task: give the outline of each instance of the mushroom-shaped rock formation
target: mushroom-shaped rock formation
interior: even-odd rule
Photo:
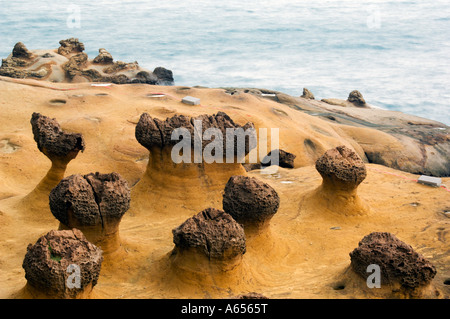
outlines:
[[[120,247],[119,226],[122,217],[130,206],[130,190],[126,181],[117,173],[106,174],[94,173],[82,176],[80,175],[72,175],[63,179],[51,192],[49,197],[50,201],[50,208],[52,213],[60,222],[60,229],[68,229],[75,228],[79,229],[84,233],[88,240],[101,247],[105,253],[111,253],[115,251]]]
[[[246,251],[246,242],[244,230],[231,216],[223,211],[212,208],[209,208],[188,219],[178,227],[172,230],[173,236],[173,241],[175,245],[171,257],[174,265],[182,269],[186,269],[197,272],[208,271],[211,267],[215,267],[219,270],[225,270],[235,268],[241,261],[242,257]]]
[[[252,123],[247,123],[243,126],[237,125],[226,113],[220,112],[214,115],[203,115],[193,118],[182,115],[176,115],[163,121],[152,117],[146,113],[142,114],[136,127],[135,134],[137,141],[150,151],[147,169],[143,177],[133,189],[133,211],[173,212],[172,206],[184,207],[193,211],[198,211],[204,209],[205,205],[216,206],[221,202],[221,193],[228,179],[234,175],[243,175],[247,173],[240,162],[255,146],[256,134]]]
[[[18,42],[14,47],[12,53],[12,57],[19,58],[23,58],[28,59],[32,58],[33,55],[26,47],[22,42]]]
[[[363,238],[359,243],[358,247],[353,250],[350,254],[352,270],[367,281],[368,277],[372,273],[367,269],[371,265],[375,265],[379,267],[380,273],[380,288],[388,286],[390,291],[399,289],[406,295],[418,295],[420,290],[429,285],[436,274],[436,270],[434,266],[420,254],[415,251],[411,246],[398,239],[395,235],[387,232],[373,232]]]
[[[85,142],[83,136],[79,133],[72,133],[64,132],[56,120],[37,113],[33,113],[31,120],[32,131],[39,150],[51,160],[51,167],[44,178],[40,182],[31,193],[27,195],[26,200],[32,203],[36,201],[37,206],[39,201],[45,201],[46,206],[48,203],[48,196],[50,192],[60,181],[64,176],[68,163],[77,156],[80,151],[83,152],[85,148]]]
[[[362,95],[359,91],[355,90],[349,94],[348,101],[352,103],[357,106],[361,106],[361,107],[366,105],[366,101],[364,99]]]
[[[312,92],[306,88],[303,88],[303,93],[301,97],[307,99],[315,99],[315,98]]]
[[[268,226],[270,220],[275,214],[279,207],[280,199],[276,191],[269,185],[253,177],[243,176],[232,176],[226,184],[223,196],[223,210],[229,214],[239,223],[243,225],[246,232],[256,229],[261,229]]]
[[[29,245],[22,265],[25,271],[25,275],[27,282],[24,291],[27,295],[33,298],[75,299],[88,298],[98,280],[103,260],[102,250],[87,240],[80,230],[75,229],[71,230],[52,230],[44,236],[40,237],[34,245]]]
[[[262,167],[274,165],[276,164],[271,162],[273,157],[278,158],[278,163],[277,165],[283,168],[294,168],[294,161],[296,157],[297,156],[293,154],[285,151],[283,150],[277,149],[269,152],[261,161],[261,165]]]
[[[105,49],[104,48],[100,48],[99,50],[99,54],[98,56],[94,58],[93,63],[104,63],[106,64],[113,63],[113,58],[111,54]]]
[[[60,46],[57,50],[58,54],[66,56],[73,53],[80,53],[84,51],[85,50],[84,43],[80,42],[78,38],[68,38],[70,39],[62,40],[59,42]]]
[[[369,209],[363,202],[357,194],[357,188],[367,175],[365,164],[356,152],[346,146],[342,145],[327,151],[316,161],[315,167],[322,177],[322,184],[315,190],[310,195],[308,199],[309,205],[315,209],[330,211],[345,215],[364,215]]]

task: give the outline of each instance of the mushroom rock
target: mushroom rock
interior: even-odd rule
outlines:
[[[359,106],[361,107],[366,105],[366,103],[362,95],[359,91],[355,90],[350,93],[348,98],[348,102],[352,103],[357,106]]]
[[[84,51],[85,49],[84,44],[77,39],[79,38],[68,38],[70,39],[62,40],[59,42],[60,46],[57,50],[58,54],[66,56],[73,53],[80,53]]]
[[[84,233],[88,240],[101,247],[105,253],[111,253],[116,251],[120,247],[119,226],[121,219],[130,206],[130,190],[126,181],[117,173],[105,174],[97,173],[91,173],[83,176],[79,175],[72,175],[63,179],[51,192],[49,197],[51,213],[60,221],[60,229],[70,229],[75,228],[79,229]]]
[[[15,44],[15,45],[12,52],[12,57],[17,58],[22,58],[29,59],[33,57],[32,51],[31,53],[22,42],[19,42]]]
[[[246,251],[246,242],[244,230],[231,216],[223,211],[212,208],[208,208],[188,219],[178,227],[172,230],[173,236],[173,241],[175,245],[171,255],[172,262],[177,268],[199,272],[206,272],[212,268],[223,271],[230,270],[240,264],[242,257]]]
[[[313,191],[309,199],[311,205],[317,209],[325,208],[330,211],[345,215],[361,215],[366,213],[369,209],[357,195],[357,188],[365,178],[367,173],[365,165],[361,158],[351,149],[342,145],[327,151],[316,161],[316,169],[322,177],[322,183],[317,189]]]
[[[99,50],[99,54],[98,56],[94,58],[93,63],[102,63],[106,64],[113,63],[113,58],[111,54],[105,49],[104,48],[100,48]]]
[[[221,202],[221,194],[225,185],[230,177],[234,175],[243,175],[247,174],[240,162],[255,146],[256,134],[252,123],[247,123],[243,126],[238,125],[226,114],[222,112],[212,115],[203,115],[193,118],[182,115],[176,115],[163,121],[152,117],[146,113],[142,114],[135,129],[135,137],[140,144],[149,150],[149,160],[145,174],[133,189],[133,213],[137,211],[172,212],[172,207],[183,207],[191,211],[200,211],[205,205],[216,206]],[[205,134],[213,131],[214,135],[207,138]],[[232,136],[227,136],[227,131],[232,132],[236,133]],[[237,132],[246,133],[244,137]],[[181,130],[183,134],[178,137]],[[232,151],[234,156],[229,156]]]
[[[260,230],[268,226],[270,220],[275,214],[279,207],[280,199],[276,191],[269,185],[253,177],[243,176],[232,176],[226,184],[223,196],[223,210],[230,215],[239,223],[243,225],[247,234],[255,229]]]
[[[277,150],[273,150],[271,151],[265,156],[261,162],[261,167],[274,165],[271,160],[273,156],[278,157],[278,166],[282,167],[283,168],[294,168],[294,161],[296,157],[297,156],[291,153],[278,149]]]
[[[26,254],[22,265],[25,271],[25,276],[27,280],[23,293],[33,298],[76,299],[89,298],[92,291],[98,280],[103,260],[102,250],[87,240],[81,231],[77,229],[71,230],[53,230],[38,239],[34,245],[30,244],[28,245]]]
[[[371,265],[379,266],[380,272],[380,288],[386,288],[389,293],[393,292],[401,297],[416,297],[424,293],[426,294],[431,283],[436,274],[436,268],[426,259],[409,245],[400,240],[393,234],[386,232],[373,232],[363,238],[355,249],[350,253],[351,265],[352,271],[367,281],[372,272],[368,272],[368,267]]]
[[[153,73],[157,78],[158,79],[157,82],[158,85],[173,85],[174,83],[173,72],[163,67],[158,67],[154,69]]]
[[[30,121],[32,127],[32,131],[39,150],[51,160],[51,167],[44,178],[40,182],[31,193],[26,196],[24,200],[33,205],[39,205],[40,202],[45,201],[45,204],[48,208],[48,196],[50,192],[60,181],[64,176],[68,163],[77,156],[80,151],[83,152],[85,148],[85,142],[83,136],[79,133],[68,133],[63,131],[56,120],[34,112]]]
[[[307,89],[308,88],[303,88],[303,93],[301,97],[307,99],[315,99],[315,98],[312,92]]]

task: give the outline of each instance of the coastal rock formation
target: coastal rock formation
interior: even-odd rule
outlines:
[[[312,99],[314,100],[315,98],[312,92],[306,88],[303,88],[303,93],[301,97],[307,99]]]
[[[261,161],[261,166],[269,166],[274,165],[271,161],[272,157],[278,158],[278,166],[285,168],[294,168],[294,161],[296,157],[294,154],[287,152],[283,150],[277,149],[278,150],[273,150],[268,153]]]
[[[364,99],[362,95],[358,90],[353,90],[349,95],[347,100],[357,106],[364,106],[366,105],[366,101]]]
[[[38,239],[34,245],[29,244],[23,263],[23,267],[27,281],[26,289],[35,298],[75,299],[88,297],[98,280],[103,259],[102,250],[86,240],[85,236],[77,229],[71,230],[63,230],[57,231],[53,230]],[[75,272],[79,269],[79,273]]]
[[[113,63],[113,58],[111,54],[105,49],[104,48],[100,48],[99,51],[99,55],[93,59],[93,63],[101,63],[108,64]]]
[[[322,177],[323,179],[323,184],[324,188],[329,188],[350,191],[354,191],[365,178],[367,174],[364,162],[362,160],[354,151],[347,147],[342,145],[328,151],[316,161],[316,168]]]
[[[60,221],[60,229],[69,229],[76,228],[81,230],[90,241],[99,246],[107,253],[115,251],[120,246],[120,240],[118,232],[121,219],[130,206],[130,190],[126,181],[117,173],[105,174],[98,173],[81,176],[82,175],[72,175],[63,179],[51,192],[49,197],[51,213]]]
[[[254,292],[248,292],[250,293],[242,294],[238,295],[232,298],[233,299],[270,299],[260,293]]]
[[[400,284],[403,288],[414,289],[429,284],[436,275],[436,270],[434,266],[420,254],[415,251],[411,246],[401,241],[393,234],[386,232],[373,232],[362,239],[359,244],[350,254],[352,269],[358,274],[365,279],[371,274],[367,272],[367,267],[372,264],[379,266],[381,271],[381,285],[389,285]]]
[[[57,51],[60,55],[66,56],[73,53],[80,53],[84,51],[85,49],[84,44],[77,39],[79,38],[70,38],[68,39],[59,41],[60,46]]]
[[[232,176],[229,180],[225,187],[223,198],[223,210],[230,215],[239,223],[243,225],[245,230],[254,228],[259,229],[267,226],[270,220],[275,214],[279,207],[280,199],[276,191],[269,185],[253,177],[241,176]]]
[[[15,78],[29,78],[54,82],[69,82],[73,83],[88,82],[109,82],[117,84],[142,83],[154,85],[174,85],[173,71],[160,67],[155,68],[153,72],[140,67],[137,62],[128,63],[120,61],[114,61],[112,55],[104,48],[99,48],[99,54],[94,59],[90,60],[84,51],[86,46],[76,38],[70,38],[65,40],[60,40],[60,47],[55,50],[37,50],[29,51],[23,43],[19,42],[15,45],[11,55],[2,61],[2,65],[0,68],[0,76],[5,76]]]
[[[62,130],[59,123],[55,120],[35,112],[32,115],[31,121],[33,135],[39,149],[42,152],[51,159],[71,157],[71,159],[75,157],[79,151],[84,151],[85,147],[85,142],[81,133],[67,133]]]
[[[176,253],[190,252],[194,251],[202,254],[210,260],[232,260],[243,255],[246,251],[245,236],[243,228],[228,214],[220,210],[210,208],[205,209],[205,210],[190,218],[172,231]]]
[[[167,200],[172,204],[177,201],[182,205],[196,211],[203,209],[205,204],[214,207],[221,202],[221,193],[226,183],[231,176],[245,174],[245,170],[240,162],[256,145],[256,134],[251,121],[242,126],[235,123],[224,111],[213,115],[201,115],[193,118],[182,115],[175,115],[163,121],[152,117],[146,113],[141,115],[135,129],[135,137],[140,144],[149,150],[149,159],[146,171],[143,177],[133,189],[133,197],[141,204],[132,208],[141,211],[162,211]],[[159,195],[163,186],[171,190],[169,198],[166,193]],[[160,204],[162,209],[156,209]]]

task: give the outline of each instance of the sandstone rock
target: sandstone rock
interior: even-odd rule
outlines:
[[[228,214],[222,211],[212,208],[208,208],[187,220],[177,228],[173,229],[173,241],[177,248],[182,251],[193,248],[206,256],[210,259],[226,260],[231,259],[244,254],[246,250],[245,234],[243,228]]]
[[[70,38],[68,39],[59,41],[60,45],[58,49],[58,54],[66,56],[72,53],[80,53],[84,51],[85,49],[84,44],[81,42],[76,38]]]
[[[84,137],[78,133],[67,133],[61,130],[59,123],[55,119],[51,119],[38,113],[33,113],[30,123],[31,122],[34,138],[40,151],[51,157],[65,157],[69,155],[69,153],[77,153],[80,151],[84,151],[85,147]]]
[[[12,52],[12,57],[30,59],[33,55],[26,47],[22,42],[19,42],[15,44],[15,45]]]
[[[275,165],[271,163],[271,159],[273,156],[277,156],[277,152],[279,161],[278,166],[285,168],[294,168],[294,161],[296,157],[297,156],[293,154],[282,150],[276,149],[278,150],[273,150],[271,151],[262,159],[261,164],[263,167],[266,166]]]
[[[248,292],[250,293],[242,294],[238,295],[233,298],[234,299],[270,299],[260,293],[254,292]]]
[[[59,231],[52,230],[44,236],[40,237],[36,243],[27,247],[27,252],[23,261],[23,266],[28,284],[38,291],[50,297],[57,298],[75,298],[81,294],[85,289],[91,289],[97,284],[103,259],[102,250],[86,240],[81,231],[75,229]],[[68,267],[72,264],[78,266],[80,270],[80,278],[79,287],[70,288],[67,282],[72,282],[69,277],[74,271],[68,271]]]
[[[121,178],[119,174],[115,173],[108,174],[92,173],[84,176],[78,175],[72,175],[63,179],[50,193],[50,208],[53,215],[63,224],[69,227],[75,227],[82,229],[83,226],[100,226],[100,228],[118,224],[125,212],[129,209],[130,203],[130,190],[126,181]]]
[[[349,94],[348,101],[358,106],[365,106],[366,104],[366,103],[362,95],[359,91],[355,90]]]
[[[316,161],[316,168],[323,178],[323,183],[331,187],[349,191],[356,189],[359,184],[365,179],[367,173],[364,162],[362,160],[353,150],[345,146],[339,146],[330,150],[329,150]]]
[[[301,97],[307,99],[315,99],[315,98],[311,91],[310,92],[307,88],[303,88],[303,93]]]
[[[153,73],[158,79],[157,84],[160,85],[173,85],[174,81],[173,74],[171,70],[166,69],[162,67],[158,67],[154,69]]]
[[[99,51],[99,55],[93,59],[93,63],[99,63],[108,64],[113,63],[113,58],[111,54],[105,49],[104,48],[100,48]]]
[[[436,276],[436,270],[434,266],[421,255],[414,251],[411,246],[401,241],[391,233],[383,232],[373,232],[362,239],[357,247],[350,254],[352,269],[361,276],[366,279],[370,273],[367,273],[367,267],[372,264],[379,265],[381,272],[381,285],[389,285],[395,283],[399,283],[406,288],[416,288],[428,284]]]
[[[107,74],[112,74],[116,73],[120,71],[129,70],[136,70],[140,67],[139,66],[137,62],[125,63],[127,62],[117,61],[111,65],[107,67],[102,71]]]
[[[172,133],[177,128],[186,128],[190,134],[192,147],[194,148],[195,138],[194,124],[197,119],[202,125],[202,135],[208,128],[215,128],[221,131],[222,137],[220,142],[223,147],[225,157],[226,156],[227,142],[227,129],[243,129],[238,131],[242,133],[248,130],[251,134],[244,136],[237,134],[233,136],[229,136],[233,141],[234,153],[236,155],[239,149],[241,140],[245,142],[244,149],[245,155],[256,146],[256,135],[254,131],[254,127],[252,123],[247,123],[243,126],[236,124],[225,112],[219,112],[214,115],[201,115],[195,118],[190,118],[183,115],[176,115],[163,121],[158,119],[154,119],[146,113],[142,114],[135,130],[135,136],[139,143],[150,150],[153,147],[162,148],[166,146],[173,146],[180,141],[171,139]],[[216,139],[204,140],[199,136],[203,148]]]
[[[87,54],[85,53],[80,53],[75,55],[74,55],[70,58],[68,62],[62,65],[63,70],[64,70],[69,78],[72,79],[77,75],[80,75],[82,72],[82,68],[86,65],[88,58]]]
[[[232,176],[229,180],[225,187],[223,198],[223,210],[230,215],[239,223],[243,224],[244,227],[251,226],[259,226],[268,222],[279,209],[280,199],[276,191],[269,185],[253,177],[241,176]]]

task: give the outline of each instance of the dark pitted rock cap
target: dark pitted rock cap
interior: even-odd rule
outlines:
[[[107,221],[115,221],[119,222],[122,217],[129,208],[131,199],[130,190],[126,181],[120,177],[118,173],[104,174],[97,173],[82,176],[80,175],[72,175],[63,179],[50,193],[49,199],[51,212],[61,223],[69,227],[72,219],[76,220],[78,225],[87,226],[102,225]]]
[[[12,52],[12,57],[19,58],[23,58],[28,59],[32,57],[33,55],[26,47],[22,42],[19,42],[15,44],[15,45]]]
[[[173,85],[174,82],[173,73],[172,71],[167,69],[163,67],[156,67],[153,72],[153,73],[157,78],[158,79],[157,82],[158,85]]]
[[[282,167],[283,168],[294,168],[294,161],[296,157],[297,156],[293,154],[285,151],[283,150],[278,149],[270,151],[266,156],[261,162],[261,166],[267,166],[274,165],[271,161],[272,156],[279,154],[278,155],[278,162],[279,160],[278,166]]]
[[[77,229],[71,230],[52,230],[44,236],[40,237],[34,245],[28,245],[26,254],[22,265],[25,271],[25,276],[29,284],[33,287],[47,294],[59,297],[75,297],[78,293],[82,291],[91,283],[93,288],[97,284],[103,259],[102,250],[87,240],[81,231]],[[70,276],[74,270],[68,271],[68,267],[72,264],[78,266],[80,271],[80,286],[72,288],[66,285]]]
[[[258,225],[272,218],[279,208],[280,199],[276,191],[269,185],[253,177],[243,176],[240,175],[236,176],[232,176],[228,181],[225,187],[223,198],[223,210],[229,214],[238,222],[245,225],[253,224]]]
[[[230,215],[220,210],[208,208],[187,220],[177,228],[173,229],[173,241],[177,248],[182,250],[192,248],[197,249],[210,259],[227,260],[242,255],[246,252],[246,242],[244,230]]]
[[[68,39],[59,41],[60,46],[58,49],[58,54],[65,55],[63,56],[73,53],[79,53],[84,51],[85,49],[84,44],[77,39],[79,38],[70,38]]]
[[[303,93],[301,97],[307,99],[315,99],[315,98],[312,92],[306,88],[303,88]]]
[[[111,54],[105,49],[104,48],[100,48],[99,50],[99,54],[98,56],[94,58],[93,63],[105,63],[103,64],[113,63],[113,58]]]
[[[147,113],[143,113],[140,118],[135,130],[135,136],[139,143],[150,150],[153,147],[162,148],[166,146],[172,146],[178,143],[180,140],[172,140],[172,133],[175,129],[182,128],[187,129],[190,134],[192,147],[194,146],[196,133],[194,125],[197,120],[201,122],[202,126],[202,135],[207,129],[212,128],[219,129],[222,134],[222,142],[225,157],[227,146],[227,129],[237,129],[236,134],[228,138],[233,138],[234,154],[238,153],[238,144],[243,138],[245,145],[245,155],[249,153],[256,145],[256,135],[253,124],[249,122],[242,126],[236,124],[225,112],[219,112],[214,115],[201,115],[195,118],[191,118],[183,115],[176,115],[163,121],[158,119],[154,119]],[[205,140],[201,139],[203,148],[214,140]],[[248,135],[244,132],[251,132]]]
[[[356,105],[361,106],[365,106],[366,104],[365,100],[360,92],[356,90],[354,90],[349,94],[348,101]]]
[[[361,158],[351,149],[343,145],[327,151],[317,160],[315,165],[317,170],[321,175],[325,182],[331,181],[336,184],[340,184],[350,189],[355,188],[365,179],[367,173],[365,165]]]
[[[367,267],[372,264],[379,265],[381,272],[381,284],[391,284],[396,282],[407,288],[415,288],[428,283],[435,277],[436,273],[435,267],[421,255],[413,250],[411,246],[403,242],[392,234],[387,232],[373,232],[362,239],[359,244],[350,254],[352,269],[364,278],[371,274],[367,272]]]
[[[54,119],[49,118],[38,113],[33,113],[31,119],[32,131],[39,150],[43,152],[44,148],[48,154],[59,157],[65,157],[71,152],[84,151],[85,147],[84,137],[78,133],[66,133],[62,131],[58,122]]]

